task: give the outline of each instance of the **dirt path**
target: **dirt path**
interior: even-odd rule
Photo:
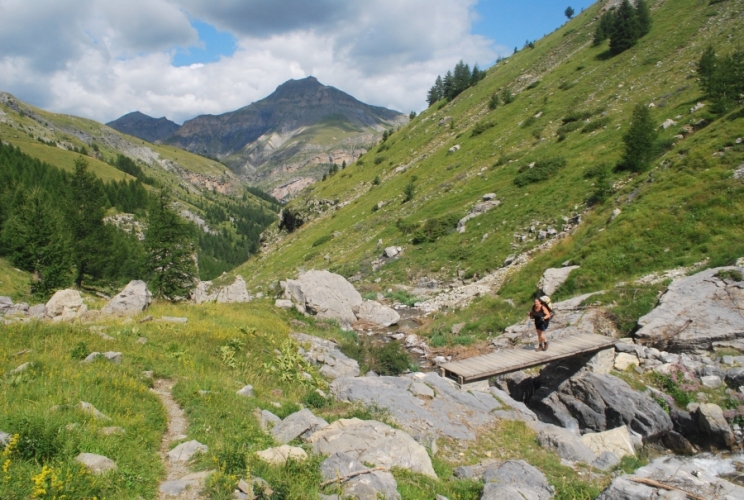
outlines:
[[[160,454],[166,473],[166,479],[160,483],[158,499],[200,500],[206,498],[199,494],[205,473],[191,473],[186,463],[171,461],[168,456],[172,442],[184,439],[188,428],[188,422],[183,411],[174,400],[171,391],[176,382],[172,380],[159,379],[155,381],[153,392],[159,396],[166,410],[168,421],[168,425],[160,446]]]

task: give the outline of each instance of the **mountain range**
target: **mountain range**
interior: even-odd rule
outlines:
[[[120,131],[150,141],[160,141],[200,155],[219,160],[248,183],[273,190],[273,194],[279,199],[291,197],[303,188],[322,178],[332,164],[351,164],[377,142],[383,131],[396,128],[407,122],[407,116],[385,108],[368,105],[333,87],[324,85],[312,76],[299,80],[290,80],[282,84],[268,97],[237,110],[219,115],[201,115],[187,121],[180,127],[164,118],[154,119],[140,113],[131,113],[107,124]]]

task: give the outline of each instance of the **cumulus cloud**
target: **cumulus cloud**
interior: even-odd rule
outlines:
[[[475,0],[319,0],[315,1],[259,0],[236,2],[229,0],[73,0],[37,0],[33,8],[18,0],[0,0],[0,88],[47,109],[108,121],[136,109],[153,116],[166,116],[179,122],[199,114],[231,111],[267,96],[282,82],[311,75],[368,103],[405,111],[420,110],[425,106],[425,95],[437,74],[445,73],[461,58],[470,63],[487,63],[506,50],[495,46],[492,41],[470,33]],[[237,51],[214,62],[176,68],[172,63],[176,48],[198,45],[198,35],[189,21],[199,20],[231,32],[237,39]],[[48,12],[38,8],[38,2],[47,2]]]

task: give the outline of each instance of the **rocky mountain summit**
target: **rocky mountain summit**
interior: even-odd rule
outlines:
[[[106,123],[106,125],[120,132],[140,138],[149,142],[155,142],[163,139],[175,133],[181,126],[164,117],[158,118],[154,118],[137,111],[126,114],[113,121]]]

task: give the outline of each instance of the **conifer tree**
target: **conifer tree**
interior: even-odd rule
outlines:
[[[68,247],[69,241],[68,236],[64,231],[58,212],[53,208],[47,194],[37,187],[32,189],[24,196],[24,200],[13,212],[3,228],[2,242],[7,250],[7,256],[16,267],[32,273],[31,292],[46,299],[54,290],[69,285],[71,266]]]
[[[639,37],[643,37],[650,32],[652,24],[651,13],[648,4],[645,0],[637,0],[636,5],[636,15],[638,20],[639,28]]]
[[[574,9],[570,6],[565,9],[564,14],[569,20],[572,19],[572,18],[575,13]]]
[[[718,65],[718,59],[714,49],[710,44],[704,51],[697,65],[697,70],[702,89],[706,94],[710,94],[712,89],[712,84],[717,65]]]
[[[654,155],[655,145],[658,133],[654,124],[648,107],[642,104],[638,104],[634,109],[630,126],[623,138],[624,146],[624,153],[620,164],[620,168],[636,172],[642,172],[649,169]]]
[[[151,201],[148,212],[147,229],[145,236],[145,246],[147,257],[147,267],[150,277],[149,285],[155,296],[169,300],[179,300],[188,298],[197,278],[197,269],[195,261],[196,250],[195,239],[192,229],[171,207],[171,199],[167,191],[163,189],[156,194]]]
[[[630,4],[629,0],[623,0],[615,15],[613,30],[610,41],[610,49],[612,53],[616,55],[621,53],[630,48],[636,44],[641,35],[641,30],[637,13],[635,8]]]
[[[611,37],[614,30],[615,16],[615,12],[611,10],[604,13],[600,19],[594,34],[593,41],[593,45],[597,46]]]

